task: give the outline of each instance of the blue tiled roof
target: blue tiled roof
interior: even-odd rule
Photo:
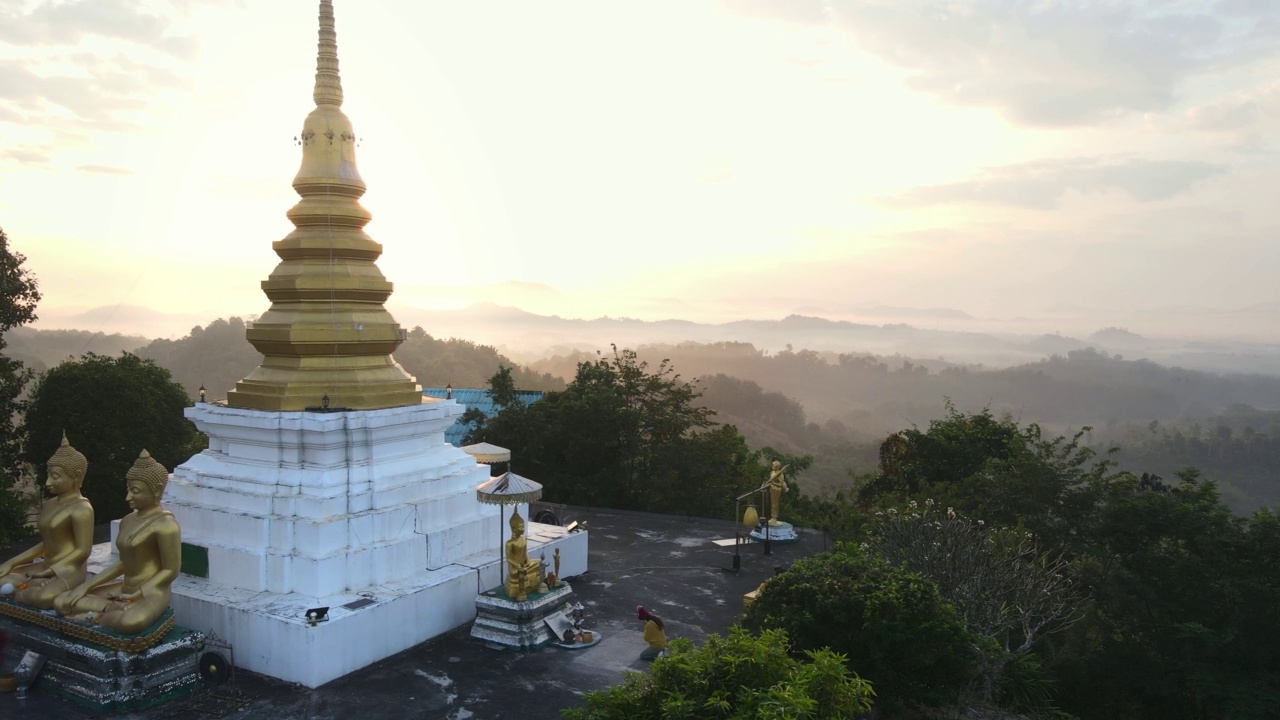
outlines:
[[[450,397],[469,409],[475,408],[481,411],[487,417],[492,417],[498,413],[488,390],[474,389],[453,389]],[[463,446],[465,437],[469,429],[458,420],[445,431],[445,440],[455,446],[459,447]],[[527,405],[537,401],[545,394],[541,391],[516,391],[517,397]],[[446,399],[446,388],[424,388],[422,392],[425,397]]]

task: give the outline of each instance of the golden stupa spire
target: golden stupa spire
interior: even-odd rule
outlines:
[[[367,189],[356,167],[354,131],[341,108],[342,99],[332,1],[320,0],[315,109],[307,116],[301,136],[302,164],[292,186],[302,199],[286,214],[297,229],[272,245],[281,261],[262,286],[272,305],[247,331],[248,341],[265,356],[262,364],[228,392],[228,405],[262,410],[295,411],[313,407],[374,409],[422,403],[421,388],[390,356],[403,340],[401,329],[383,305],[393,290],[375,263],[383,248],[362,230],[372,217],[358,202]]]
[[[319,34],[316,79],[313,97],[317,106],[328,105],[342,106],[343,96],[339,72],[334,14],[331,0],[322,0],[320,4],[319,17]]]

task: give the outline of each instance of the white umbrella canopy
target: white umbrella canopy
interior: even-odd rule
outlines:
[[[483,503],[501,505],[512,505],[525,504],[536,501],[541,497],[543,488],[541,484],[510,472],[492,478],[476,487],[477,499]]]
[[[541,484],[510,472],[506,472],[501,475],[492,478],[476,487],[477,500],[482,503],[500,505],[498,506],[526,504],[541,498],[542,488]],[[503,529],[500,521],[499,562],[499,576],[504,579],[503,565],[505,558],[503,551]],[[517,512],[517,508],[513,508],[513,514]]]
[[[477,462],[484,463],[492,463],[509,462],[511,458],[510,450],[485,442],[465,446],[460,449],[473,457]]]

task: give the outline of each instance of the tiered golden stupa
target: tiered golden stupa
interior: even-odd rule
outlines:
[[[293,186],[302,199],[286,214],[297,228],[273,246],[281,261],[261,287],[273,304],[247,331],[248,341],[265,356],[263,363],[228,392],[229,406],[272,411],[299,411],[311,407],[374,409],[421,404],[421,389],[390,355],[403,341],[402,330],[383,305],[393,289],[375,264],[383,248],[362,230],[372,217],[358,202],[366,190],[355,161],[356,138],[350,121],[343,112],[332,1],[321,0],[317,68],[314,93],[316,108],[307,116],[300,139],[304,156]]]

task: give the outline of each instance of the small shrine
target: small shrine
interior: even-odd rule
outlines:
[[[481,503],[513,507],[508,523],[511,533],[510,539],[499,538],[499,575],[501,584],[478,595],[475,601],[477,615],[471,631],[472,637],[495,646],[519,650],[534,650],[553,643],[571,645],[582,642],[580,630],[571,625],[573,591],[567,582],[560,579],[561,565],[560,547],[554,549],[550,568],[544,550],[536,558],[530,557],[524,523],[517,506],[534,502],[542,496],[542,485],[508,471],[476,486],[476,497]]]

